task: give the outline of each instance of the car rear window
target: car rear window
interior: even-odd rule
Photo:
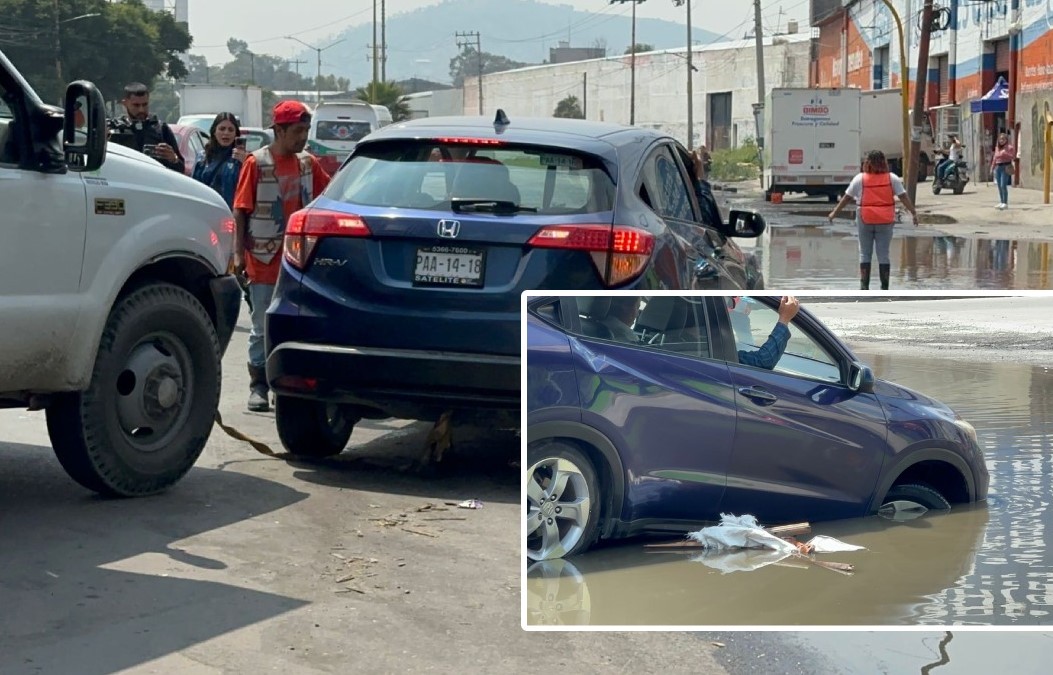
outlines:
[[[352,204],[448,211],[453,198],[508,201],[523,209],[543,215],[568,215],[606,212],[613,209],[615,185],[598,158],[583,153],[537,146],[507,146],[469,145],[439,142],[399,142],[372,145],[362,149],[335,178],[325,196]]]
[[[315,139],[321,141],[357,141],[369,134],[371,130],[370,122],[363,121],[329,121],[319,120],[316,126]]]

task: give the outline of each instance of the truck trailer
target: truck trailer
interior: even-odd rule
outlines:
[[[857,89],[811,88],[774,88],[766,100],[765,113],[764,182],[766,199],[770,201],[773,193],[801,193],[811,196],[826,196],[833,203],[844,193],[852,179],[860,169],[863,151],[861,133],[861,91]]]
[[[214,115],[221,112],[231,112],[237,116],[242,127],[263,127],[262,90],[259,86],[238,85],[183,84],[178,91],[180,103],[180,117],[198,114],[209,114]]]

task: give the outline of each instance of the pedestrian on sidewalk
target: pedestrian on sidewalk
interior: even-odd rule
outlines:
[[[243,269],[249,280],[249,290],[252,300],[250,311],[252,326],[248,342],[248,369],[250,377],[250,393],[248,409],[255,412],[269,412],[269,390],[265,370],[265,313],[271,302],[281,265],[285,227],[291,215],[304,207],[322,192],[329,183],[330,177],[315,158],[304,152],[311,120],[311,112],[301,101],[285,100],[276,104],[273,110],[273,143],[249,154],[242,166],[234,199],[234,213],[236,222],[234,253],[236,270],[240,273]]]
[[[995,150],[993,154],[991,166],[998,189],[1000,202],[995,207],[1001,210],[1008,209],[1008,188],[1014,172],[1013,163],[1016,157],[1016,149],[1010,141],[1006,133],[1001,133],[998,138]]]
[[[882,290],[888,290],[890,279],[890,248],[896,216],[895,199],[898,197],[908,212],[912,214],[914,226],[918,224],[917,212],[900,177],[890,172],[887,160],[883,152],[875,150],[868,152],[862,172],[854,177],[842,198],[828,217],[831,223],[850,201],[857,204],[856,219],[859,242],[860,276],[860,290],[869,290],[873,252],[876,248],[879,264],[879,274]]]

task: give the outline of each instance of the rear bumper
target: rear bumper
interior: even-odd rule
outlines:
[[[348,347],[286,341],[272,349],[267,360],[268,381],[274,393],[355,405],[370,410],[373,416],[425,419],[449,409],[519,409],[521,376],[519,357],[434,351]]]

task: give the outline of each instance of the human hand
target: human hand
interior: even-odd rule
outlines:
[[[829,213],[827,217],[830,224],[833,224],[834,220],[836,216],[837,215],[835,211],[833,211]]]
[[[172,147],[165,143],[156,144],[154,156],[164,161],[170,163],[176,162],[178,158]]]
[[[243,148],[235,147],[232,154],[233,158],[234,159],[240,162],[244,162],[248,155],[247,151]]]
[[[778,311],[779,319],[779,323],[788,324],[797,314],[799,310],[799,301],[793,296],[784,296],[781,299]]]
[[[918,213],[915,210],[912,214],[913,225],[918,227],[919,223]]]
[[[245,258],[244,251],[240,250],[234,250],[233,260],[234,272],[239,275],[243,275],[245,272]]]

